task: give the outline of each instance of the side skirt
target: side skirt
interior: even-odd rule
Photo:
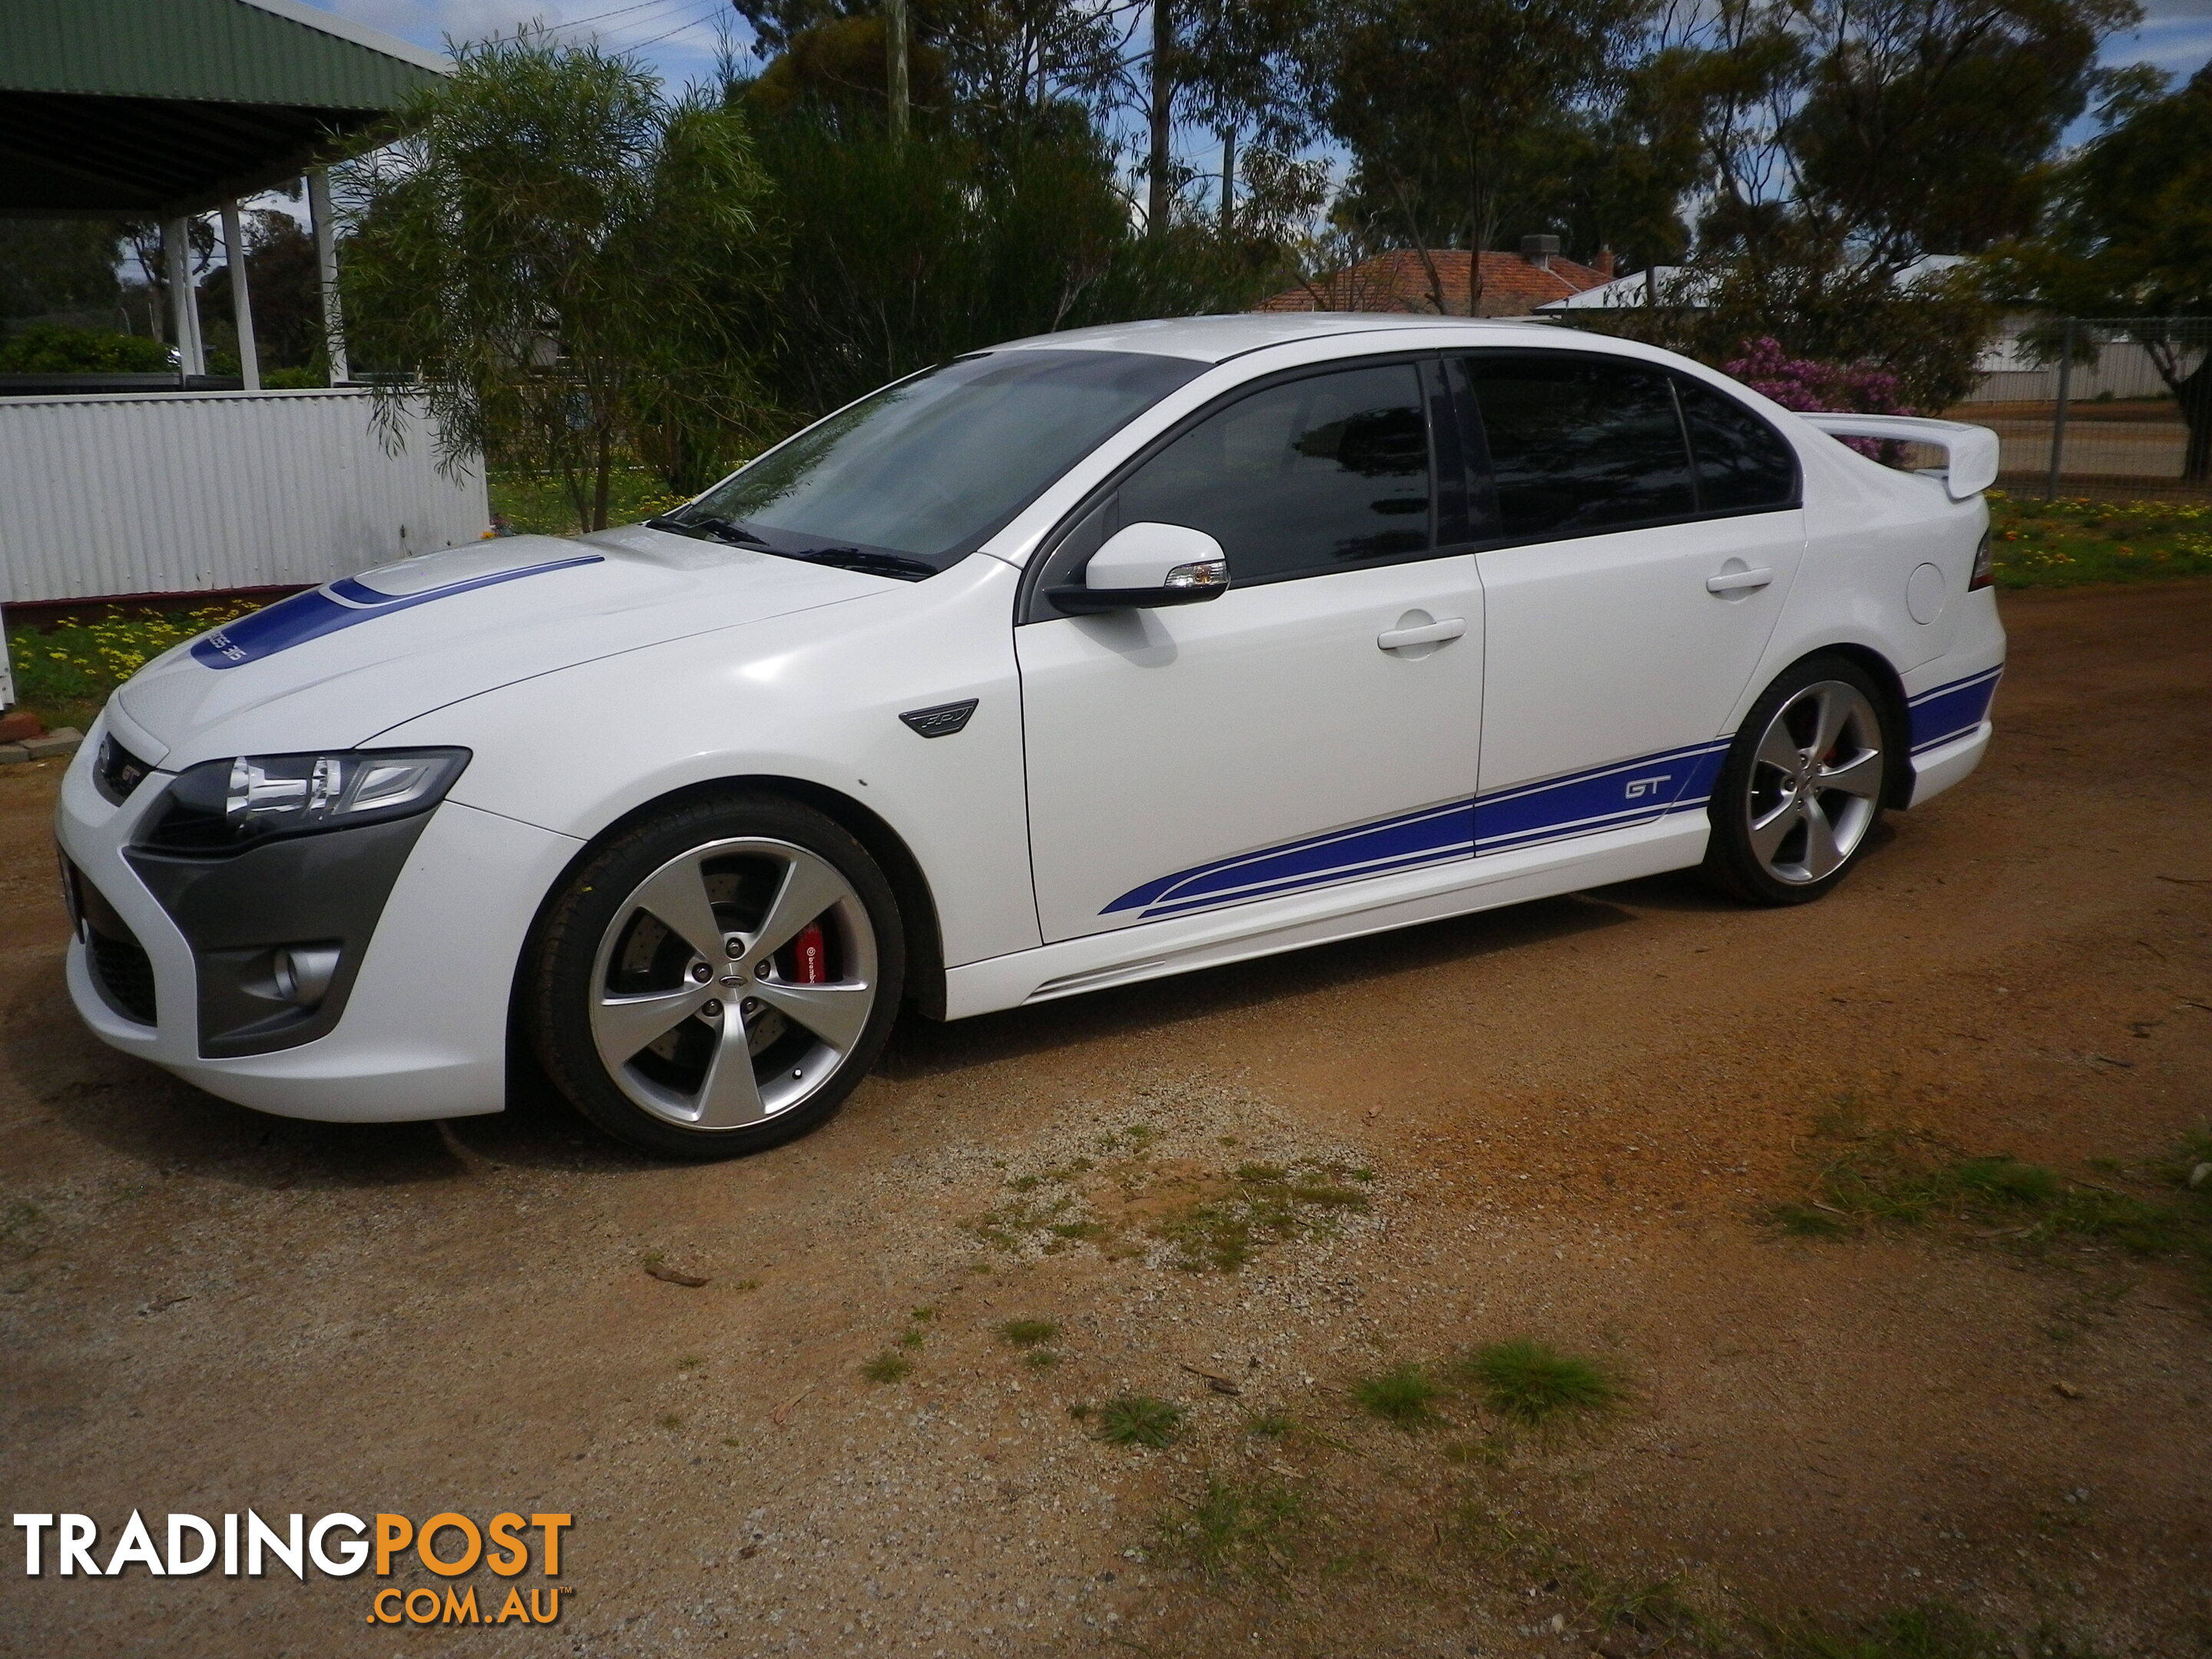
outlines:
[[[1710,829],[1705,813],[1696,812],[1540,846],[1489,854],[1079,938],[951,969],[946,974],[946,1018],[954,1019],[1504,906],[1696,866],[1704,858]]]

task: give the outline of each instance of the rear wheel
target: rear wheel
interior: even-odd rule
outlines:
[[[1712,832],[1705,870],[1719,886],[1737,897],[1764,904],[1803,903],[1820,897],[1838,883],[1865,851],[1882,810],[1892,765],[1878,688],[1857,665],[1839,658],[1817,658],[1790,669],[1759,699],[1735,739],[1711,802]]]
[[[787,1140],[826,1120],[868,1071],[886,1040],[903,985],[904,949],[898,913],[887,881],[864,848],[833,820],[801,805],[769,796],[734,796],[672,808],[625,833],[573,876],[552,909],[533,963],[532,1038],[550,1079],[585,1115],[615,1136],[654,1155],[705,1159],[734,1156]]]

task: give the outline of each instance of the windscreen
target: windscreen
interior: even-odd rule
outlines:
[[[972,551],[1068,468],[1127,421],[1209,367],[1202,362],[1160,356],[1080,350],[1020,350],[958,361],[888,387],[833,416],[742,470],[675,516],[692,522],[708,515],[768,533],[779,544],[792,538],[899,554],[945,566]]]

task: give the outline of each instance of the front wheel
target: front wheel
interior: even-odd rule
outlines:
[[[827,816],[776,796],[732,796],[671,808],[623,834],[571,877],[550,909],[533,958],[530,1009],[532,1041],[550,1078],[576,1107],[608,1133],[653,1155],[697,1159],[732,1157],[785,1141],[824,1121],[857,1085],[881,1052],[898,1005],[904,972],[902,928],[890,885],[863,846]]]
[[[1730,750],[1710,804],[1712,832],[1705,869],[1726,892],[1752,902],[1777,905],[1810,902],[1834,887],[1863,854],[1883,809],[1891,764],[1877,687],[1858,665],[1837,657],[1801,663],[1784,675],[1758,700]]]

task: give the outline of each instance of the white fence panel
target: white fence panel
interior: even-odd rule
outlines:
[[[0,602],[30,602],[318,583],[401,557],[475,541],[489,517],[481,468],[441,475],[425,420],[411,416],[402,448],[389,453],[372,424],[373,393],[359,389],[0,398]]]

